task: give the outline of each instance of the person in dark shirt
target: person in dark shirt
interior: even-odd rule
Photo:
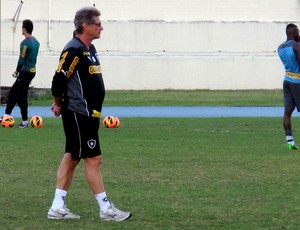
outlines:
[[[40,44],[36,38],[32,36],[32,32],[34,27],[32,21],[27,19],[22,22],[22,34],[26,37],[20,44],[20,53],[18,61],[16,71],[12,74],[16,79],[9,92],[7,103],[5,111],[5,115],[10,115],[17,103],[20,108],[22,118],[22,122],[18,126],[18,128],[28,128],[28,91],[30,83],[36,74],[36,66],[38,53]]]
[[[100,13],[95,7],[84,7],[76,12],[74,21],[75,27],[75,31],[72,39],[65,46],[61,54],[58,67],[53,78],[51,90],[54,97],[54,102],[51,108],[55,116],[62,116],[63,126],[66,138],[65,153],[57,171],[57,184],[53,201],[48,213],[48,219],[79,219],[80,216],[72,213],[65,205],[65,199],[74,174],[75,169],[82,158],[85,162],[85,173],[86,179],[99,205],[100,213],[100,219],[108,221],[122,221],[128,219],[132,213],[122,211],[116,208],[107,198],[100,169],[102,159],[98,134],[102,105],[105,95],[105,90],[100,63],[97,56],[97,52],[92,42],[94,39],[98,39],[103,29],[100,18]]]

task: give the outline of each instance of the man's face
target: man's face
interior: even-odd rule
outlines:
[[[87,26],[87,32],[89,36],[90,36],[92,40],[95,39],[101,38],[100,37],[101,32],[103,29],[100,18],[98,17],[94,17],[93,23],[89,23]]]

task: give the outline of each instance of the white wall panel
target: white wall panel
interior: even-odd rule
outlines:
[[[96,5],[102,12],[103,19],[108,20],[152,20],[175,21],[267,21],[299,21],[300,3],[298,0],[290,0],[286,1],[280,0],[184,0],[107,0],[93,0]],[[90,0],[51,0],[52,19],[57,20],[72,20],[74,16],[74,12],[82,6],[91,5]],[[23,18],[29,17],[35,20],[40,19],[48,19],[48,10],[49,0],[24,0],[23,9],[21,16]],[[20,0],[1,0],[1,18],[7,19],[12,17],[19,4]]]
[[[104,29],[100,40],[93,41],[101,55],[101,60],[107,89],[264,89],[281,88],[283,69],[275,51],[277,47],[285,38],[284,30],[287,23],[292,22],[299,23],[300,1],[294,0],[285,1],[279,0],[189,0],[185,1],[173,0],[94,0],[97,7],[101,10]],[[37,69],[37,75],[33,82],[34,87],[50,88],[52,77],[58,61],[58,56],[63,47],[72,36],[73,26],[73,18],[76,10],[85,5],[91,5],[90,0],[24,0],[16,32],[12,30],[15,23],[11,20],[20,2],[16,0],[1,0],[1,75],[0,82],[1,86],[10,86],[14,80],[11,75],[15,68],[18,56],[19,43],[24,38],[21,34],[21,21],[26,18],[32,19],[35,25],[34,34],[39,40],[41,45]],[[49,31],[49,14],[51,18]]]
[[[219,55],[214,56],[163,56],[155,55],[146,57],[129,55],[117,56],[101,55],[100,53],[105,84],[107,89],[111,89],[120,90],[124,89],[129,90],[141,90],[146,89],[150,90],[161,89],[274,89],[281,88],[283,75],[283,71],[280,63],[277,57],[245,56]],[[37,75],[31,84],[36,87],[50,88],[53,74],[58,63],[57,57],[53,56],[44,56],[39,58],[37,69]],[[5,77],[2,78],[2,86],[9,86],[16,80],[11,76],[12,70],[9,68],[3,68],[2,73]],[[11,56],[5,56],[2,60],[2,66],[11,67],[11,63],[15,63],[18,58]]]

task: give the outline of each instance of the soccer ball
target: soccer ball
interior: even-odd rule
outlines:
[[[110,116],[106,116],[105,118],[104,116],[103,123],[103,127],[108,128],[118,128],[120,125],[120,121],[118,117]]]
[[[12,128],[14,126],[15,122],[14,118],[12,116],[8,115],[7,115],[3,117],[1,123],[4,128]]]
[[[42,118],[40,116],[36,115],[34,116],[32,116],[30,120],[30,125],[34,128],[38,128],[42,127],[44,123]]]
[[[120,127],[120,121],[118,117],[114,117],[114,121],[115,125],[114,123],[114,128],[116,128]]]
[[[106,116],[105,118],[104,116],[103,123],[103,127],[108,128],[114,128],[115,123],[114,118],[113,116]]]

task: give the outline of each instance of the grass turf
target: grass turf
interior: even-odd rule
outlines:
[[[64,150],[64,137],[60,118],[45,118],[45,126],[40,129],[0,129],[2,148],[0,156],[1,189],[0,194],[0,225],[2,229],[118,229],[299,229],[300,202],[299,191],[300,158],[299,151],[288,151],[284,139],[281,118],[121,118],[121,127],[117,129],[99,129],[104,160],[102,169],[108,197],[121,209],[130,210],[133,214],[132,219],[119,223],[100,222],[98,215],[98,207],[85,181],[82,162],[78,167],[66,202],[73,212],[81,215],[82,219],[55,221],[46,218],[54,193],[56,171]],[[300,121],[297,116],[293,121],[296,128]],[[295,131],[295,139],[299,139],[299,134]]]
[[[153,91],[147,90],[136,91],[132,90],[127,91],[117,90],[108,90],[105,97],[104,106],[283,106],[282,90],[157,90]],[[36,98],[32,98],[28,101],[30,105],[45,106],[51,105],[53,101],[53,97],[49,94]]]

